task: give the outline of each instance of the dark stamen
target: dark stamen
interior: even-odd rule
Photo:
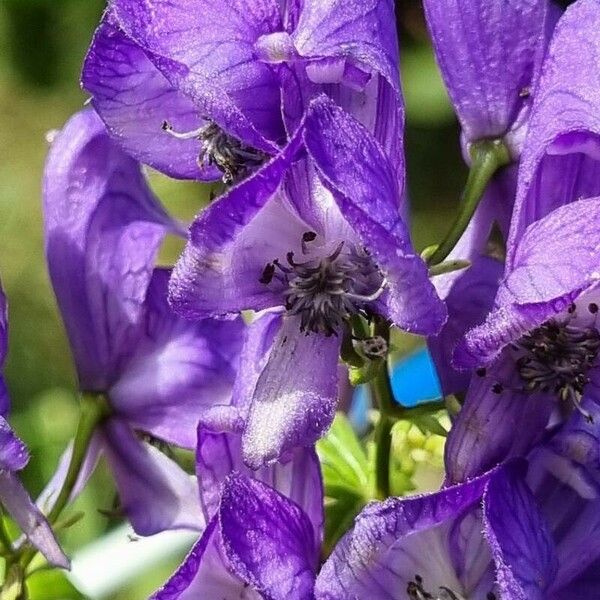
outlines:
[[[569,317],[563,320],[552,319],[522,337],[514,347],[522,355],[515,361],[520,376],[528,391],[550,391],[556,394],[560,400],[568,402],[578,408],[585,387],[589,382],[589,371],[595,364],[600,348],[600,334],[594,326],[577,325],[574,321],[576,313],[569,308]],[[589,306],[590,312],[595,313]]]
[[[382,293],[385,281],[375,264],[365,251],[345,242],[340,242],[330,254],[324,257],[314,255],[321,247],[306,247],[307,243],[315,241],[317,234],[309,231],[303,234],[301,240],[304,255],[310,255],[304,262],[297,261],[293,251],[287,253],[285,266],[274,260],[266,266],[260,279],[262,283],[269,284],[275,277],[284,284],[285,307],[290,314],[300,316],[301,330],[307,333],[313,332],[336,336],[341,327],[352,315],[366,310],[368,303],[374,301]],[[371,348],[374,353],[383,352],[380,344]],[[279,269],[282,275],[275,275],[275,268]]]
[[[265,162],[267,155],[263,152],[246,145],[238,139],[228,134],[213,121],[207,120],[206,124],[196,130],[188,132],[180,132],[174,131],[171,125],[164,120],[161,128],[175,138],[183,140],[196,139],[202,143],[198,159],[198,165],[203,166],[215,165],[223,174],[223,182],[228,185],[238,182],[248,176]]]
[[[434,596],[429,592],[425,590],[423,578],[417,574],[412,581],[409,582],[406,589],[407,597],[410,600],[464,600],[462,596],[445,586],[438,587],[438,594]]]

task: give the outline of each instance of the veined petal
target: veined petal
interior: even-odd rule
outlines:
[[[540,81],[535,93],[529,128],[522,155],[518,191],[508,244],[507,263],[512,268],[518,241],[529,224],[543,217],[559,206],[579,199],[600,195],[600,98],[598,91],[600,84],[600,41],[596,33],[600,27],[600,7],[596,0],[582,0],[569,7],[557,25],[550,45]]]
[[[205,524],[199,502],[197,487],[193,479],[182,470],[177,464],[156,448],[138,439],[126,423],[112,419],[103,425],[103,433],[106,455],[117,485],[122,509],[130,520],[133,528],[139,535],[151,535],[167,529],[179,529],[202,530]]]
[[[282,326],[277,335],[266,365],[257,382],[244,432],[242,445],[245,463],[254,469],[278,459],[281,455],[297,446],[311,446],[328,429],[334,417],[338,395],[337,365],[341,339],[335,336],[326,336],[314,333],[307,334],[300,332],[300,317],[284,317]]]
[[[284,304],[281,295],[274,293],[269,286],[260,282],[265,266],[290,251],[300,251],[301,236],[308,228],[292,211],[278,189],[291,160],[297,155],[301,141],[295,137],[284,151],[254,175],[212,204],[197,217],[191,228],[188,243],[174,270],[170,285],[170,302],[176,312],[186,318],[195,319],[249,309],[259,310]]]
[[[163,587],[152,595],[150,600],[194,600],[216,598],[227,600],[237,600],[241,598],[249,600],[260,600],[259,594],[247,589],[247,584],[228,570],[223,554],[220,528],[217,515],[208,524],[201,538],[196,544],[180,566]]]
[[[171,443],[191,449],[196,447],[197,425],[205,410],[216,404],[230,404],[245,325],[241,318],[220,321],[209,319],[193,322],[184,320],[173,313],[167,302],[167,287],[170,270],[156,268],[148,288],[140,339],[136,343],[136,352],[123,367],[121,376],[109,392],[112,407],[133,426]]]
[[[53,531],[46,519],[39,509],[33,502],[16,475],[10,471],[2,469],[0,473],[0,501],[9,514],[17,523],[32,545],[43,554],[50,564],[67,570],[71,564],[60,547]]]
[[[214,102],[214,96],[224,95],[239,109],[248,127],[252,127],[267,140],[278,141],[283,138],[283,127],[280,108],[280,95],[276,75],[272,68],[258,59],[254,51],[254,45],[259,36],[282,29],[281,15],[276,0],[233,0],[225,4],[216,0],[169,1],[165,0],[148,0],[143,3],[132,0],[113,0],[112,5],[119,24],[127,34],[154,56],[167,58],[169,62],[155,61],[156,65],[171,82],[186,86],[186,92],[201,109],[206,110],[205,102]],[[226,130],[254,146],[253,141],[232,130],[231,124],[215,118]],[[169,64],[172,60],[186,68],[178,73],[172,71]],[[213,118],[212,112],[202,112],[209,117]],[[186,70],[190,76],[180,77]]]
[[[308,517],[312,525],[315,538],[315,550],[320,545],[323,523],[323,490],[319,463],[314,448],[297,448],[276,462],[253,471],[244,464],[242,458],[241,436],[236,433],[217,433],[209,431],[201,424],[198,429],[197,472],[201,499],[206,519],[210,519],[217,511],[224,482],[231,473],[237,472],[262,482],[281,493],[298,505]]]
[[[197,139],[181,140],[162,131],[165,120],[177,131],[185,132],[199,129],[201,122],[198,109],[192,101],[175,88],[155,66],[141,47],[125,35],[116,23],[112,13],[108,12],[97,29],[84,63],[82,74],[82,85],[92,96],[92,103],[111,135],[125,151],[135,158],[173,177],[188,179],[219,179],[220,175],[215,167],[199,168],[198,161],[200,143]]]
[[[480,501],[491,473],[458,486],[450,487],[436,493],[410,498],[393,498],[367,506],[356,519],[353,529],[344,536],[322,568],[316,583],[316,597],[320,600],[345,600],[349,598],[374,598],[390,600],[405,600],[407,587],[417,574],[422,578],[426,589],[437,593],[440,588],[447,587],[461,595],[466,595],[455,572],[448,542],[449,528],[454,520],[476,505]],[[485,599],[485,594],[467,597]]]
[[[105,390],[122,354],[130,352],[130,345],[143,310],[143,303],[160,243],[167,232],[179,230],[177,226],[165,213],[147,186],[137,162],[125,155],[109,138],[100,119],[92,110],[85,110],[72,118],[53,142],[45,168],[44,181],[44,210],[47,260],[52,282],[68,333],[81,385],[84,389]]]
[[[545,0],[529,0],[525,2],[511,3],[494,0],[424,0],[424,7],[438,63],[465,135],[471,141],[492,137],[503,137],[514,125],[520,115],[530,107],[532,93],[535,87],[555,16],[555,12]]]
[[[219,509],[219,515],[225,553],[233,571],[267,600],[304,600],[312,597],[314,583],[319,554],[312,526],[307,516],[297,504],[261,482],[237,474],[228,476],[225,484]]]
[[[345,219],[356,232],[386,278],[388,291],[383,298],[389,318],[398,326],[415,333],[430,334],[438,332],[446,319],[445,308],[429,279],[426,265],[413,251],[408,230],[400,213],[401,191],[398,186],[394,171],[380,146],[359,123],[325,97],[320,97],[312,103],[306,120],[305,143],[327,186],[333,194]]]
[[[516,600],[544,600],[557,572],[558,564],[555,547],[547,524],[541,514],[533,496],[520,473],[514,468],[507,468],[491,478],[484,496],[484,532],[490,544],[496,567],[498,585],[504,597]]]
[[[543,433],[555,404],[552,394],[526,391],[520,379],[512,356],[504,354],[488,367],[485,376],[473,375],[464,404],[450,431],[445,448],[445,462],[448,481],[455,483],[465,481],[484,472],[511,457],[524,455],[539,439]]]

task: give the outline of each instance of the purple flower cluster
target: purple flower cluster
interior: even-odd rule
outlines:
[[[600,0],[578,0],[564,12],[551,0],[424,0],[425,14],[440,68],[462,129],[462,151],[471,169],[462,210],[447,240],[419,255],[413,247],[409,230],[403,139],[404,114],[393,1],[389,0],[111,0],[95,34],[83,67],[82,82],[92,105],[74,116],[52,142],[44,177],[45,248],[50,276],[68,335],[82,399],[80,429],[36,507],[16,478],[29,455],[7,424],[8,399],[0,380],[0,500],[32,543],[53,565],[68,566],[49,524],[85,484],[101,454],[106,456],[118,490],[120,511],[141,536],[181,527],[199,532],[191,553],[153,599],[420,600],[524,600],[596,597],[600,594],[600,271]],[[458,402],[445,446],[445,481],[438,492],[410,497],[389,496],[390,438],[395,420],[412,417],[391,399],[387,369],[391,327],[426,337],[445,394]],[[348,373],[339,363],[349,366],[355,381],[370,381],[379,411],[375,432],[375,501],[355,510],[330,554],[326,556],[326,498],[315,445],[331,426]],[[160,248],[167,235],[185,236],[186,227],[167,214],[147,184],[143,164],[176,178],[214,181],[222,193],[198,214],[189,228],[186,246],[173,269],[157,266]],[[172,449],[196,451],[195,474],[185,471]],[[0,360],[6,355],[6,309],[2,296]],[[505,247],[490,252],[490,231],[496,223]]]

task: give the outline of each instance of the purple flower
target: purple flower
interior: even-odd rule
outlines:
[[[313,449],[297,449],[283,462],[276,463],[253,472],[244,466],[241,459],[241,440],[238,434],[210,432],[201,425],[198,431],[197,471],[204,511],[208,525],[201,538],[173,576],[152,598],[156,600],[174,600],[178,598],[243,598],[296,599],[311,598],[318,564],[323,524],[323,493],[318,460]]]
[[[309,98],[323,88],[364,121],[394,155],[401,152],[400,134],[403,120],[398,77],[398,54],[392,1],[382,0],[348,4],[335,0],[325,2],[283,3],[273,0],[217,2],[213,0],[174,1],[154,0],[142,3],[129,0],[113,0],[95,35],[83,69],[82,84],[93,95],[93,104],[112,134],[135,157],[175,177],[213,179],[220,170],[228,184],[240,180],[276,152],[288,133],[294,130]]]
[[[514,600],[540,600],[548,598],[546,592],[556,572],[557,564],[548,527],[539,513],[533,497],[522,478],[522,469],[517,464],[499,468],[480,477],[432,494],[407,498],[393,498],[369,505],[359,515],[352,530],[345,535],[323,567],[316,583],[316,598],[320,600],[356,600],[368,597],[395,600],[432,598],[438,600],[492,600],[502,598]]]
[[[191,228],[188,244],[172,275],[169,298],[177,313],[191,319],[226,313],[281,307],[285,312],[266,362],[253,391],[244,434],[244,456],[249,465],[258,466],[297,445],[311,445],[331,425],[337,398],[337,365],[342,332],[351,316],[378,314],[409,331],[427,334],[438,332],[445,319],[445,308],[435,294],[424,262],[414,252],[399,209],[403,191],[398,186],[395,171],[379,145],[360,124],[324,96],[311,105],[305,123],[283,152],[254,176],[238,186],[198,216]]]
[[[226,403],[230,399],[243,328],[242,320],[186,322],[172,314],[166,299],[169,271],[153,267],[159,247],[166,233],[180,233],[180,227],[167,216],[147,186],[137,162],[123,154],[108,137],[98,116],[90,109],[74,116],[53,143],[46,167],[44,185],[46,251],[51,279],[67,330],[77,370],[79,386],[83,393],[102,395],[109,406],[110,413],[98,429],[81,479],[83,483],[99,452],[105,452],[113,470],[123,507],[138,532],[147,535],[168,527],[197,526],[200,521],[196,489],[190,478],[151,443],[156,439],[187,448],[195,448],[197,423],[202,413],[216,403]]]
[[[54,533],[46,519],[39,509],[33,502],[17,476],[17,472],[23,469],[29,461],[29,454],[24,444],[14,433],[5,419],[0,415],[0,501],[2,505],[19,526],[31,544],[44,555],[50,564],[63,568],[69,568],[69,561],[60,547]]]
[[[600,4],[585,0],[569,8],[558,25],[548,55],[531,116],[531,124],[521,160],[517,200],[508,243],[505,273],[496,297],[494,309],[483,324],[469,332],[455,354],[455,360],[459,366],[479,369],[479,377],[473,378],[461,415],[452,430],[446,448],[446,464],[450,481],[460,481],[480,473],[508,457],[525,453],[543,432],[554,410],[577,407],[585,397],[595,398],[598,329],[596,315],[600,224],[597,220],[598,198],[589,198],[600,194],[597,146],[600,131],[597,88],[590,81],[600,63],[600,46],[594,33],[600,25]]]
[[[530,0],[526,2],[508,3],[501,0],[424,0],[424,7],[437,59],[445,82],[462,127],[466,143],[489,138],[502,138],[510,148],[514,157],[518,158],[546,47],[559,11],[549,0]]]
[[[525,454],[544,431],[552,412],[579,408],[586,396],[596,402],[598,354],[600,347],[600,333],[597,321],[598,305],[597,291],[600,238],[600,223],[597,218],[600,208],[600,198],[577,201],[557,209],[545,218],[529,226],[513,254],[515,260],[508,265],[496,298],[496,306],[483,324],[470,331],[454,353],[460,365],[479,368],[471,383],[464,406],[450,434],[446,448],[446,466],[450,480],[460,482],[513,455]]]

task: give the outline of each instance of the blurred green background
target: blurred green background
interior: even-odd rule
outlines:
[[[80,64],[105,3],[101,0],[0,0],[0,272],[10,305],[10,341],[6,375],[13,402],[12,423],[31,449],[32,459],[23,476],[30,491],[36,496],[52,473],[59,456],[74,431],[77,415],[74,379],[67,342],[45,269],[41,215],[40,185],[46,148],[45,133],[62,126],[70,114],[80,109],[87,98],[78,87]],[[402,71],[407,107],[406,147],[409,189],[413,210],[413,226],[416,246],[420,249],[439,239],[449,221],[466,174],[459,152],[457,125],[434,63],[418,1],[404,1],[397,11],[402,40]],[[116,525],[96,510],[113,506],[115,492],[104,468],[99,469],[78,504],[87,516],[62,536],[69,553]],[[182,219],[189,219],[202,203],[207,191],[196,184],[170,181],[156,174],[151,175],[152,185],[167,207]],[[114,597],[131,600],[145,597],[169,572],[177,558]],[[69,598],[69,592],[56,593],[57,586],[47,585],[35,598]],[[177,248],[171,244],[165,256],[173,255]]]

